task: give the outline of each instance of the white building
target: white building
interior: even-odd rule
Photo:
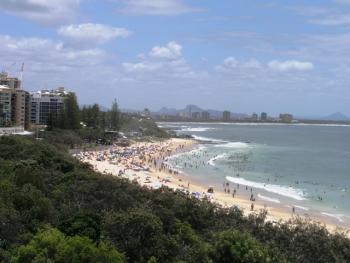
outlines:
[[[58,117],[64,106],[64,101],[67,96],[70,92],[65,91],[63,87],[53,90],[43,90],[31,93],[31,115],[30,119],[32,124],[46,125],[48,124],[49,116],[56,118]]]

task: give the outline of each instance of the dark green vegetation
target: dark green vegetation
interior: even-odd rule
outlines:
[[[79,162],[66,153],[49,143],[28,138],[11,136],[0,138],[0,262],[162,262],[350,262],[350,240],[339,234],[331,235],[321,226],[300,221],[283,224],[274,224],[264,221],[265,215],[246,217],[238,209],[222,209],[210,203],[193,199],[180,192],[174,192],[166,188],[155,191],[151,191],[121,179],[96,173],[87,165]]]
[[[129,137],[146,139],[144,137],[169,138],[169,133],[159,128],[153,120],[136,113],[124,113],[120,111],[115,99],[109,110],[102,111],[98,104],[84,106],[79,110],[77,99],[74,94],[70,94],[65,101],[65,106],[63,112],[57,117],[57,121],[50,122],[47,128],[46,133],[41,135],[50,141],[61,143],[72,146],[79,145],[85,142],[92,144],[96,143],[101,144],[108,144],[115,140],[118,136],[120,131]],[[62,134],[59,136],[56,134]]]
[[[84,106],[79,110],[77,99],[74,93],[70,93],[65,101],[64,109],[57,115],[50,115],[46,130],[41,132],[35,131],[38,137],[42,138],[51,143],[71,148],[84,146],[108,145],[120,137],[121,132],[129,138],[147,140],[147,138],[170,138],[169,133],[164,130],[159,128],[153,120],[136,113],[124,113],[119,110],[116,100],[112,103],[110,110],[101,110],[98,104]]]

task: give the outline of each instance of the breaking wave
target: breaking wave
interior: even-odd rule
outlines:
[[[225,144],[216,145],[215,147],[232,148],[238,149],[247,148],[249,147],[249,144],[248,143],[240,142],[229,142]]]
[[[215,166],[215,161],[219,160],[220,159],[226,158],[228,156],[225,152],[224,154],[221,154],[214,157],[210,159],[207,163],[212,166]]]
[[[256,196],[258,196],[258,198],[266,201],[277,203],[281,203],[280,200],[273,198],[262,195],[260,193]]]
[[[255,188],[262,189],[266,191],[297,200],[305,200],[304,194],[303,194],[301,190],[290,187],[277,185],[260,183],[246,180],[246,179],[227,176],[226,179],[231,182]]]

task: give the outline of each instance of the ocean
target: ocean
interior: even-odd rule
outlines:
[[[170,165],[199,183],[220,188],[226,182],[252,187],[257,198],[270,205],[276,205],[288,209],[294,206],[298,211],[335,221],[341,225],[350,226],[350,126],[342,125],[305,125],[301,124],[217,123],[159,123],[159,126],[175,130],[179,134],[191,135],[195,138],[201,140],[201,144],[190,152],[175,155],[167,160]]]

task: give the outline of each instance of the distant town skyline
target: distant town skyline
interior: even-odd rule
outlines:
[[[339,111],[350,117],[350,0],[284,1],[271,0],[267,1],[225,0],[218,2],[206,0],[106,0],[102,1],[92,0],[24,0],[20,1],[2,0],[0,4],[0,71],[4,70],[17,77],[24,62],[23,87],[29,91],[56,88],[62,86],[77,93],[80,104],[97,103],[108,107],[116,97],[121,108],[142,109],[147,107],[155,111],[164,106],[171,108],[182,108],[188,104],[195,104],[207,109],[216,109],[248,114],[266,112],[277,117],[279,113],[289,112],[296,116],[325,116]]]

